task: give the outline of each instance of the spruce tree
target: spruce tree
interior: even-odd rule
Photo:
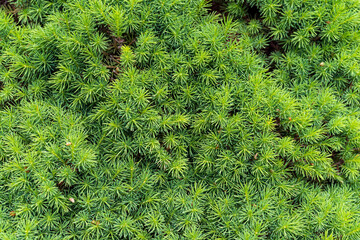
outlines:
[[[356,0],[215,0],[13,0],[0,3],[0,239],[272,239],[316,239],[321,240],[360,239],[360,3]]]

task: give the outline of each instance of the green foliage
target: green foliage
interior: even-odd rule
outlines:
[[[231,0],[226,2],[198,0],[90,0],[53,1],[16,0],[5,4],[0,11],[0,201],[0,239],[320,239],[360,239],[360,97],[359,65],[360,27],[360,6],[357,1]],[[210,10],[220,8],[221,13]]]

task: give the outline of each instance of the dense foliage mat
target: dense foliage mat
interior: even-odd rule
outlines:
[[[360,239],[360,3],[356,0],[237,0],[210,2],[203,0],[2,0],[0,15],[0,239],[320,239]]]

